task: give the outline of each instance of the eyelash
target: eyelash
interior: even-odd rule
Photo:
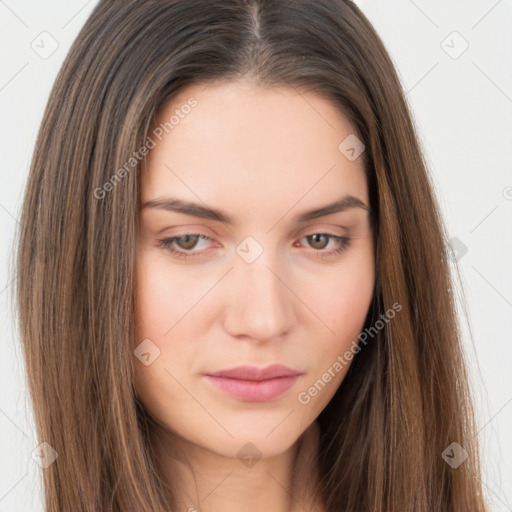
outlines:
[[[185,259],[189,257],[195,257],[200,256],[202,251],[184,250],[182,249],[178,250],[173,247],[175,241],[190,236],[195,237],[199,237],[199,239],[210,240],[210,237],[196,233],[187,233],[182,235],[158,240],[159,244],[162,248],[180,258]],[[321,235],[329,238],[329,240],[335,240],[338,245],[336,248],[327,251],[322,249],[313,249],[319,257],[330,257],[339,254],[345,250],[350,246],[351,239],[348,237],[335,235],[328,233],[314,233],[300,238],[305,238],[317,235]]]

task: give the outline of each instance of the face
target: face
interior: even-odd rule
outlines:
[[[184,90],[162,109],[154,127],[142,183],[142,202],[136,299],[136,391],[145,408],[184,444],[202,448],[224,456],[235,457],[248,442],[265,458],[287,450],[311,424],[332,398],[349,368],[357,337],[363,327],[374,288],[374,246],[370,221],[368,189],[352,126],[331,103],[309,92],[301,94],[292,89],[262,89],[245,81],[219,85],[196,85]],[[340,208],[318,211],[345,198]]]

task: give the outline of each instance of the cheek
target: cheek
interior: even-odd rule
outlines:
[[[342,268],[338,268],[331,278],[322,280],[324,286],[311,288],[308,297],[313,311],[318,312],[324,325],[311,332],[310,338],[318,340],[313,344],[308,344],[307,349],[310,355],[311,365],[309,375],[296,397],[302,407],[311,408],[309,417],[316,417],[327,405],[343,380],[355,356],[361,349],[358,345],[358,337],[362,330],[373,295],[374,287],[374,261],[372,253],[369,251],[348,262]],[[328,334],[320,335],[320,330]]]
[[[165,254],[156,254],[151,252],[143,255],[138,263],[136,301],[135,310],[137,340],[153,336],[160,339],[167,338],[166,334],[180,321],[197,300],[203,286],[200,279],[190,279],[185,272],[180,272],[180,266],[170,266]]]
[[[183,314],[180,307],[181,302],[177,296],[176,286],[169,287],[166,283],[175,283],[170,277],[164,276],[154,266],[151,272],[141,273],[138,279],[138,287],[136,297],[135,329],[136,333],[135,346],[139,345],[144,340],[149,340],[158,348],[158,356],[147,366],[136,358],[134,364],[134,385],[137,396],[149,413],[159,421],[169,425],[173,424],[173,409],[178,410],[185,415],[191,415],[190,405],[177,382],[184,382],[184,375],[188,370],[186,350],[187,346],[183,344],[173,335],[180,325],[176,329],[172,328]]]
[[[172,387],[172,378],[166,371],[169,357],[181,357],[183,351],[176,347],[171,352],[168,348],[168,341],[172,339],[173,328],[183,314],[181,306],[186,303],[187,287],[180,286],[180,278],[178,274],[169,275],[169,265],[165,265],[162,259],[150,254],[143,254],[139,259],[137,271],[137,284],[135,300],[135,330],[134,351],[142,342],[149,343],[149,351],[154,350],[157,355],[147,366],[136,358],[134,377],[137,394],[142,400],[147,409],[154,413],[163,408],[166,395]]]
[[[331,316],[332,320],[332,329],[340,336],[345,337],[344,335],[356,336],[362,328],[373,296],[374,286],[374,275],[373,268],[369,268],[364,272],[355,272],[348,273],[338,285],[330,287],[329,301],[324,304],[325,309]]]
[[[307,299],[312,311],[331,329],[327,331],[326,340],[332,340],[334,345],[344,344],[349,337],[348,343],[358,335],[363,326],[373,296],[375,280],[375,264],[371,244],[354,252],[338,266],[327,273],[319,280],[310,280],[308,287],[303,289],[302,293]]]

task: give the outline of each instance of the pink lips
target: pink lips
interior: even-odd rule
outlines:
[[[211,384],[222,391],[236,398],[246,401],[268,401],[277,398],[290,388],[295,382],[302,372],[279,364],[274,364],[264,368],[260,368],[253,366],[241,366],[214,372],[209,372],[204,375]]]

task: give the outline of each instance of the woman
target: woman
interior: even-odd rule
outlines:
[[[184,510],[363,511],[484,511],[473,417],[453,300],[444,229],[401,86],[386,50],[369,22],[354,4],[345,0],[100,1],[72,46],[52,91],[38,138],[24,204],[19,251],[18,293],[21,329],[39,438],[50,446],[44,477],[47,511],[79,510],[152,511]]]

